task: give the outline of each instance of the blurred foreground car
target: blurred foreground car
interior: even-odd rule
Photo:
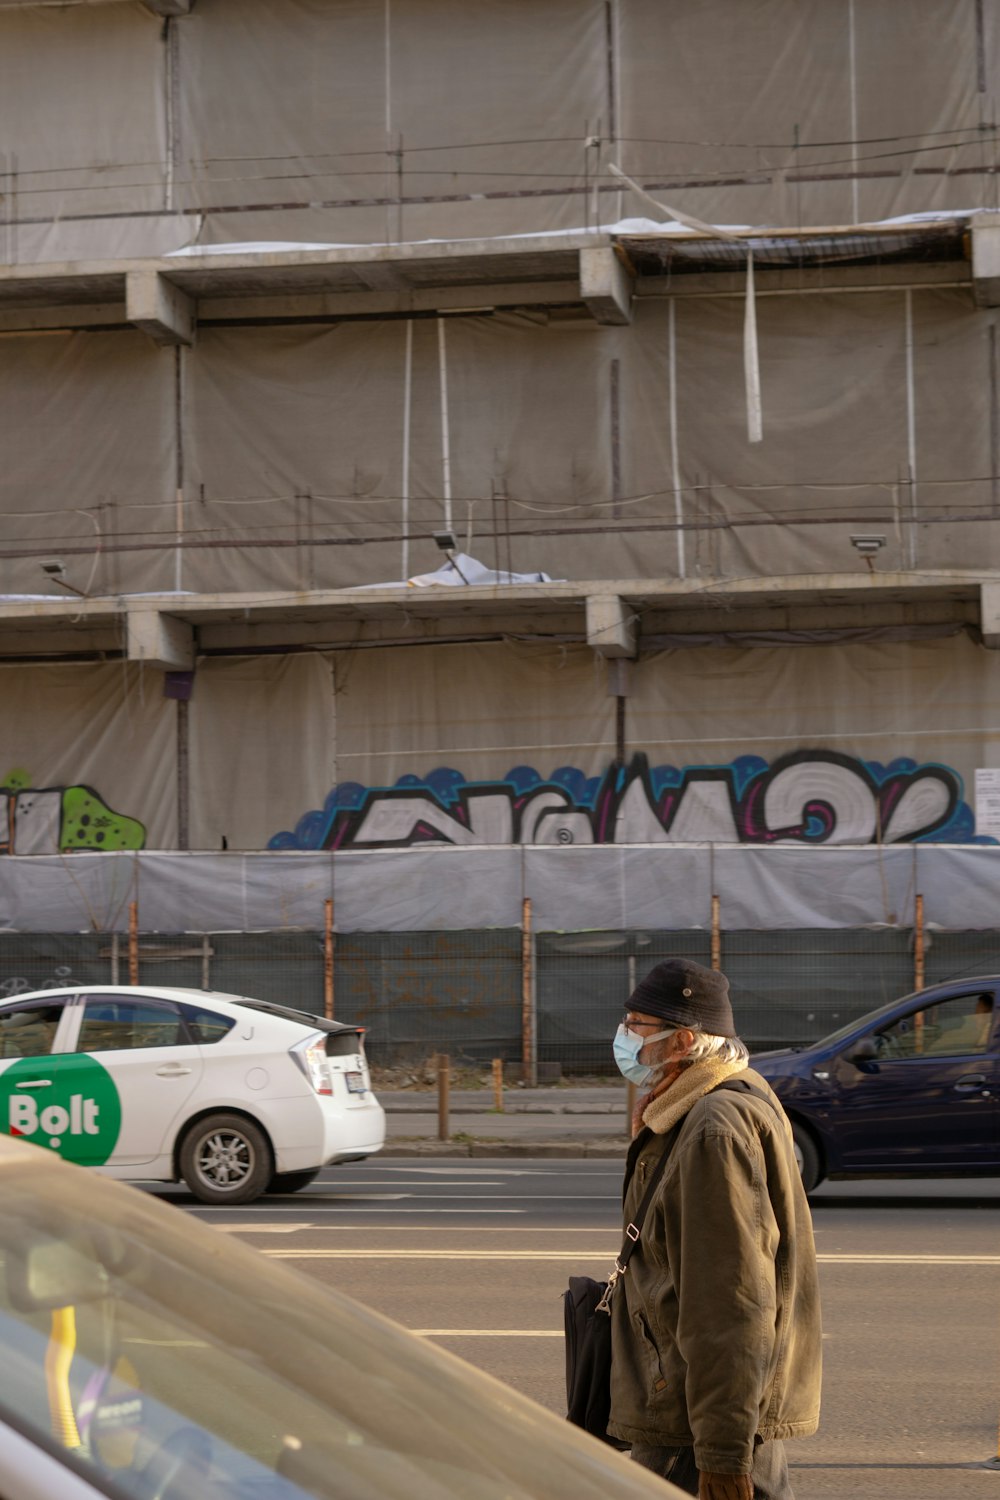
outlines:
[[[568,1500],[665,1500],[682,1492],[512,1390],[341,1294],[335,1293],[133,1188],[95,1178],[46,1151],[0,1139],[0,1339],[0,1494],[7,1500],[277,1500]]]
[[[751,1065],[765,1077],[780,1098],[792,1124],[800,1166],[807,1191],[826,1178],[1000,1175],[1000,975],[953,981],[910,994],[860,1018],[808,1047],[760,1053],[751,1058]]]
[[[304,1012],[244,997],[177,988],[93,986],[40,991],[0,1005],[0,1134],[19,1136],[119,1179],[184,1182],[203,1203],[231,1205],[246,1203],[266,1192],[294,1192],[307,1185],[325,1164],[362,1159],[383,1148],[386,1118],[372,1091],[362,1028],[341,1025]]]

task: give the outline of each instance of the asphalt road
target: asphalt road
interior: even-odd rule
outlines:
[[[1000,1181],[937,1184],[824,1184],[813,1200],[824,1304],[825,1360],[823,1422],[817,1436],[788,1445],[798,1500],[957,1500],[1000,1495],[1000,1473],[980,1466],[997,1453],[1000,1390]],[[562,1414],[564,1407],[561,1293],[571,1272],[603,1276],[620,1243],[618,1201],[622,1165],[614,1160],[369,1161],[325,1171],[315,1185],[297,1195],[230,1210],[203,1209],[181,1190],[161,1190],[186,1210],[328,1285],[340,1288]]]

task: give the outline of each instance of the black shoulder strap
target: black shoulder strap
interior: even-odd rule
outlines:
[[[738,1077],[725,1080],[708,1092],[714,1092],[720,1089],[749,1093],[760,1099],[768,1105],[777,1116],[778,1112],[772,1099],[762,1090],[744,1079]]]

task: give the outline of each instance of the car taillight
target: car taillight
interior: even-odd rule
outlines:
[[[326,1055],[324,1039],[308,1042],[300,1043],[290,1049],[290,1054],[302,1069],[318,1094],[330,1095],[333,1091],[326,1062]]]

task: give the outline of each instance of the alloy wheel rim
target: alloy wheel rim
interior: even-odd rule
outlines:
[[[215,1130],[203,1140],[196,1155],[199,1175],[214,1188],[222,1190],[234,1190],[243,1185],[253,1170],[254,1162],[254,1153],[246,1137],[236,1131],[221,1131]]]

